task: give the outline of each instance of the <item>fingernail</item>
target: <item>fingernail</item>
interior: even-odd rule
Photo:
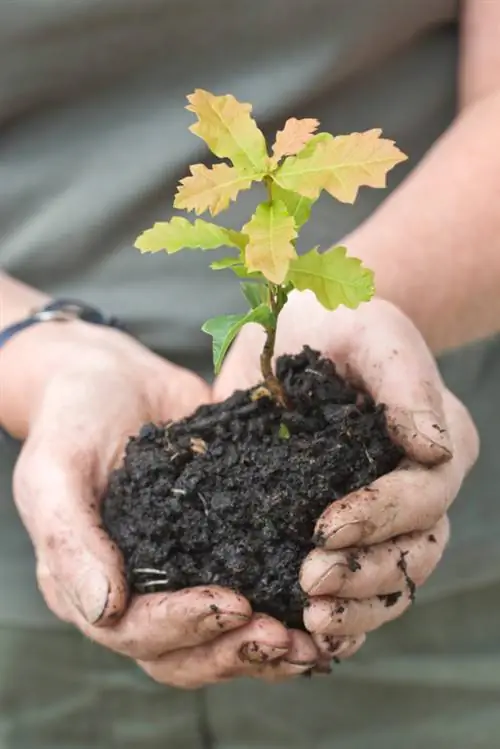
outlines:
[[[83,572],[75,582],[73,589],[67,590],[68,595],[74,605],[89,624],[94,625],[98,623],[103,616],[106,609],[110,591],[110,585],[108,579],[99,571],[92,570]]]
[[[363,538],[364,534],[364,521],[351,521],[343,524],[332,530],[323,537],[323,548],[333,548],[337,549],[344,548],[358,544]]]
[[[352,640],[344,638],[339,638],[332,635],[322,635],[318,637],[318,646],[322,652],[332,658],[337,657],[347,650],[347,648],[351,646]]]
[[[348,565],[343,554],[339,553],[318,550],[313,552],[314,556],[304,564],[300,579],[302,588],[308,595],[319,595],[326,593],[332,594],[340,589],[345,578]]]
[[[413,419],[416,431],[425,438],[433,445],[444,453],[444,458],[448,459],[452,457],[452,447],[449,435],[447,430],[440,427],[438,419],[433,412],[417,412],[413,414]]]
[[[242,660],[252,663],[261,664],[281,658],[288,652],[288,647],[278,647],[263,643],[253,641],[244,644],[240,649],[239,656]]]
[[[285,663],[289,666],[296,672],[300,674],[309,671],[316,672],[315,670],[318,664],[317,660],[307,661],[290,660],[285,658],[283,661]]]
[[[245,625],[250,621],[250,617],[244,614],[233,612],[216,611],[208,614],[203,617],[206,628],[211,631],[225,631],[232,630]]]
[[[417,411],[409,411],[403,408],[393,408],[387,419],[392,432],[396,435],[403,448],[410,451],[417,435],[423,438],[435,452],[434,464],[448,460],[452,457],[452,447],[448,431],[441,426],[439,418],[433,410]]]

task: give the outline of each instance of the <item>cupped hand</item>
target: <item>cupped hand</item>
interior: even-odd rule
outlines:
[[[334,312],[325,311],[310,293],[294,293],[281,315],[277,331],[276,354],[296,353],[306,344],[334,360],[341,374],[370,393],[377,402],[386,404],[388,425],[394,441],[404,448],[406,457],[398,469],[329,506],[317,523],[315,536],[316,548],[304,562],[301,573],[301,585],[310,598],[304,616],[306,625],[323,655],[350,655],[361,645],[366,633],[401,615],[411,605],[416,589],[426,581],[439,563],[449,537],[448,510],[478,454],[479,443],[475,428],[466,409],[446,388],[441,379],[433,357],[420,334],[408,318],[387,302],[376,300],[353,311],[341,308]],[[250,324],[242,332],[229,354],[215,388],[216,399],[222,399],[236,388],[250,387],[259,381],[259,354],[263,341],[262,329]]]
[[[277,679],[309,669],[318,659],[318,651],[306,635],[287,631],[281,624],[263,616],[253,615],[249,603],[236,593],[220,588],[202,588],[130,597],[125,581],[122,558],[101,527],[99,502],[111,470],[119,463],[127,438],[137,432],[142,424],[151,420],[158,422],[180,418],[211,398],[208,386],[195,375],[156,356],[124,333],[76,322],[48,323],[21,333],[1,350],[0,367],[2,374],[1,418],[8,431],[25,440],[15,471],[14,484],[15,501],[36,550],[38,584],[50,609],[60,618],[77,626],[85,635],[100,644],[137,661],[158,682],[188,688],[242,675]]]

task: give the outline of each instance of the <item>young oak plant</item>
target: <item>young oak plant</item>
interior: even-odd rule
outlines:
[[[273,371],[272,364],[278,318],[292,290],[311,290],[326,309],[333,310],[342,305],[352,308],[370,300],[374,293],[374,274],[356,258],[347,256],[344,246],[334,246],[321,252],[316,247],[301,255],[295,250],[299,232],[309,219],[313,205],[324,191],[343,203],[354,203],[361,186],[380,188],[386,187],[386,175],[394,166],[407,158],[392,141],[382,138],[380,129],[335,136],[318,130],[319,122],[315,119],[289,119],[277,134],[270,154],[263,134],[252,117],[252,106],[227,95],[218,96],[199,88],[189,96],[187,109],[196,115],[197,121],[189,129],[204,141],[216,157],[226,160],[211,167],[199,163],[190,167],[190,175],[180,181],[174,201],[175,208],[201,215],[207,212],[213,217],[224,211],[239,194],[260,182],[266,186],[267,198],[238,232],[199,218],[193,221],[181,216],[157,223],[138,237],[135,245],[142,253],[163,251],[172,254],[184,249],[212,250],[224,247],[231,251],[230,255],[210,264],[214,271],[229,269],[241,280],[241,289],[250,306],[248,313],[218,316],[207,321],[202,329],[213,337],[214,371],[219,372],[226,353],[242,327],[249,322],[260,324],[267,334],[261,357],[261,368],[266,391],[284,406],[282,388]]]

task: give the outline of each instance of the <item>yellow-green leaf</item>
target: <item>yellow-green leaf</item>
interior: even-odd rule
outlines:
[[[260,324],[265,327],[274,326],[276,321],[270,309],[265,304],[261,304],[254,309],[245,314],[238,314],[218,316],[210,319],[202,326],[202,331],[212,336],[213,340],[213,355],[214,367],[216,374],[218,374],[228,350],[236,336],[243,326],[252,322]]]
[[[187,109],[197,116],[198,122],[190,127],[191,132],[203,139],[213,153],[220,158],[228,158],[239,171],[245,174],[262,176],[269,169],[269,159],[265,139],[251,115],[252,108],[250,104],[240,102],[232,95],[217,96],[205,90],[197,89],[194,93],[187,97],[189,102]]]
[[[235,200],[240,191],[249,189],[253,181],[251,177],[242,174],[232,167],[222,163],[209,168],[202,164],[190,166],[191,175],[181,180],[174,202],[176,208],[191,211],[195,211],[198,215],[208,211],[214,216],[228,208],[230,202]]]
[[[225,257],[211,263],[209,267],[213,270],[222,270],[230,268],[237,265],[242,266],[242,261],[240,257]]]
[[[293,261],[290,266],[287,280],[292,283],[295,288],[301,291],[310,290],[315,294],[319,302],[328,310],[333,310],[342,305],[355,309],[360,303],[369,301],[374,293],[374,276],[372,271],[364,267],[359,259],[346,256],[346,247],[336,246],[321,253],[315,248]]]
[[[296,229],[298,229],[306,223],[310,217],[312,206],[315,202],[313,199],[304,197],[299,194],[282,188],[273,181],[271,189],[273,201],[280,201],[284,203],[288,213],[294,220]]]
[[[297,154],[312,138],[319,125],[319,121],[311,118],[304,119],[290,118],[285,124],[283,130],[279,131],[276,136],[276,140],[273,146],[273,163],[276,164],[285,156]]]
[[[198,219],[193,223],[182,217],[174,217],[168,222],[158,222],[151,228],[142,233],[135,242],[135,247],[143,253],[148,252],[154,253],[162,250],[172,254],[184,249],[195,249],[210,250],[225,246],[231,246],[243,250],[246,243],[246,237],[238,232],[223,228],[205,221]]]
[[[376,129],[365,132],[343,135],[310,143],[306,147],[298,156],[287,158],[274,175],[275,182],[284,189],[294,191],[315,200],[323,189],[342,202],[353,203],[361,186],[381,188],[386,186],[386,176],[389,170],[407,158],[395,145],[393,141],[381,138],[381,130]]]
[[[293,241],[297,236],[294,219],[288,214],[285,204],[281,202],[261,203],[251,219],[241,230],[248,238],[248,243],[245,250],[245,263],[248,271],[259,271],[271,282],[280,284],[285,280],[291,260],[297,257]]]

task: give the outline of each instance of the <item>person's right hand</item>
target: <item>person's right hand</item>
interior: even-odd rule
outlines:
[[[253,615],[247,600],[224,588],[206,588],[130,597],[124,579],[122,558],[101,527],[99,505],[110,471],[119,463],[127,437],[138,432],[144,422],[178,419],[212,397],[207,385],[192,373],[166,362],[123,333],[79,322],[46,323],[22,332],[2,349],[0,356],[1,379],[0,418],[6,430],[25,441],[14,473],[14,499],[36,550],[38,584],[50,609],[60,618],[77,626],[85,635],[100,644],[137,661],[148,674],[161,683],[189,688],[243,675],[275,680],[306,671],[318,662],[318,653],[310,637],[303,632],[290,632],[269,617]]]

